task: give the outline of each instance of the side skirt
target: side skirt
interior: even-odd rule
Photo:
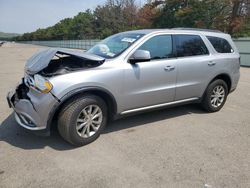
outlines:
[[[192,98],[190,98],[176,101],[165,103],[154,105],[143,107],[133,109],[124,111],[119,114],[115,115],[114,120],[119,119],[123,117],[124,117],[141,113],[158,109],[166,108],[171,107],[187,104],[192,103],[198,103],[200,102],[200,98],[196,97]]]

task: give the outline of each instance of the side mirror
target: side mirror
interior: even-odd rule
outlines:
[[[136,50],[133,55],[129,58],[129,62],[134,64],[135,63],[149,61],[151,60],[150,52],[146,50]]]

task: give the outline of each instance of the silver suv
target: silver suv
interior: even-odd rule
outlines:
[[[113,35],[100,42],[85,53],[77,51],[61,49],[46,49],[37,53],[28,60],[25,66],[25,75],[17,89],[8,93],[7,98],[10,107],[14,108],[16,121],[22,126],[30,130],[49,133],[52,123],[56,121],[60,133],[63,138],[74,145],[84,145],[96,140],[104,128],[108,119],[116,119],[122,116],[137,113],[148,110],[193,102],[200,103],[207,112],[218,112],[223,106],[229,93],[235,90],[240,76],[240,57],[230,35],[216,31],[192,29],[180,29],[141,30],[125,32]]]

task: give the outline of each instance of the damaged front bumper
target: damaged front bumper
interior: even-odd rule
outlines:
[[[25,128],[29,130],[39,131],[41,130],[50,131],[46,129],[48,128],[48,121],[50,112],[54,105],[57,105],[58,103],[57,99],[50,93],[41,93],[25,85],[25,84],[22,78],[22,83],[18,85],[15,91],[10,91],[7,95],[7,101],[9,105],[15,112],[15,118],[18,124]]]

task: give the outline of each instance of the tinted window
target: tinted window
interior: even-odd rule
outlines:
[[[208,50],[206,46],[200,36],[196,35],[176,35],[174,36],[175,38],[176,46],[177,56],[180,57],[192,56],[209,54]]]
[[[171,35],[160,35],[151,38],[142,45],[139,49],[142,50],[146,50],[150,52],[151,58],[152,59],[161,59],[173,57],[172,39]]]
[[[222,38],[215,37],[209,36],[207,36],[208,39],[218,53],[232,53],[233,51],[232,47],[231,46],[228,42],[228,41]]]

